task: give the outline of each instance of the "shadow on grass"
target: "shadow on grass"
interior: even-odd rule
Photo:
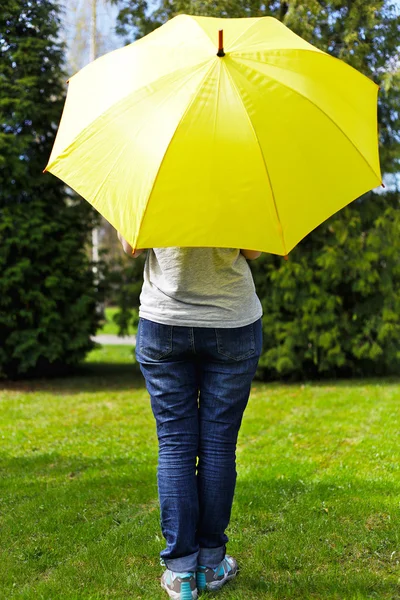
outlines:
[[[378,377],[380,376],[363,377],[352,377],[346,378],[313,380],[307,381],[299,382],[295,385],[301,386],[326,387],[335,387],[339,388],[346,387],[355,387],[364,386],[383,387],[400,385],[400,376],[386,376]]]
[[[0,390],[13,390],[27,393],[42,391],[65,395],[85,392],[92,393],[110,390],[115,391],[122,391],[132,389],[145,388],[145,382],[139,367],[138,363],[92,362],[86,362],[75,368],[73,372],[63,377],[53,377],[8,381],[0,381]],[[261,387],[271,390],[275,389],[310,388],[319,388],[334,389],[358,387],[388,387],[400,385],[400,377],[388,377],[383,379],[377,378],[311,381],[292,383],[278,381],[272,382],[265,382],[255,379],[252,387]]]
[[[317,573],[318,565],[316,565],[316,572],[311,573],[293,575],[286,570],[278,575],[274,572],[274,581],[270,580],[268,570],[263,578],[246,576],[244,587],[248,590],[249,598],[262,598],[275,599],[292,598],[298,600],[309,600],[313,598],[331,600],[352,599],[356,600],[377,599],[397,600],[399,596],[395,595],[398,589],[396,583],[383,581],[381,575],[369,573],[367,581],[364,572],[358,573],[351,571],[344,580],[334,575],[333,567],[328,573]]]
[[[14,380],[0,381],[0,390],[13,390],[27,393],[41,391],[64,395],[84,392],[91,393],[110,390],[117,391],[145,388],[145,383],[138,364],[134,355],[134,348],[129,346],[97,345],[88,355],[86,360],[66,373],[47,374],[34,379],[30,377]],[[393,376],[382,378],[376,377],[362,378],[328,379],[298,381],[263,381],[256,377],[252,386],[262,386],[267,390],[279,389],[308,388],[324,388],[332,390],[336,388],[369,386],[374,387],[395,386],[400,384],[400,377]]]
[[[263,384],[271,388],[276,388],[280,387],[289,389],[295,387],[301,388],[318,387],[334,388],[353,387],[365,386],[366,385],[375,387],[400,385],[400,377],[395,375],[389,376],[376,376],[364,377],[356,376],[352,377],[330,378],[299,380],[267,380],[263,381],[260,377],[256,376],[254,380],[257,384]]]
[[[145,383],[138,364],[137,363],[95,362],[85,362],[78,366],[70,373],[63,377],[54,377],[9,381],[0,381],[0,390],[13,390],[26,393],[43,391],[44,392],[50,392],[56,395],[61,394],[72,394],[84,392],[92,393],[110,390],[117,391],[122,391],[132,389],[145,388]]]
[[[3,487],[7,490],[7,481],[12,481],[12,501],[13,505],[24,499],[36,500],[40,504],[50,495],[54,497],[58,492],[63,495],[76,492],[76,500],[82,499],[87,503],[87,496],[97,496],[99,500],[103,499],[105,503],[125,494],[129,489],[138,502],[150,502],[157,499],[156,469],[157,455],[155,451],[132,450],[130,458],[86,457],[77,455],[65,456],[59,453],[47,453],[39,454],[34,447],[31,453],[17,457],[10,457],[5,454],[0,454],[0,467],[3,472]]]

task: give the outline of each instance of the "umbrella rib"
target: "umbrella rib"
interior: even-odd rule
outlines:
[[[137,236],[134,242],[133,251],[135,251],[137,242],[147,209],[149,202],[159,176],[162,165],[166,155],[173,141],[178,130],[186,115],[190,109],[197,97],[204,83],[212,69],[215,67],[215,63],[221,59],[215,58],[200,83],[197,91],[194,95],[192,99],[184,111],[166,148],[162,159],[160,162],[156,175],[155,175],[153,183],[149,192],[139,225],[137,229]]]
[[[244,111],[247,117],[251,127],[251,129],[256,140],[258,147],[260,151],[263,162],[268,180],[271,193],[278,226],[278,230],[281,237],[285,256],[288,254],[284,237],[282,224],[280,218],[275,196],[272,185],[271,179],[263,151],[256,132],[252,121],[245,106],[241,95],[235,83],[233,78],[230,73],[228,68],[227,69],[224,63],[224,66],[231,82],[232,86],[241,102]]]
[[[253,67],[247,67],[255,72],[265,76],[294,93],[303,98],[309,102],[331,121],[333,124],[343,135],[350,143],[361,157],[373,173],[380,183],[382,182],[381,177],[378,176],[373,168],[366,158],[347,134],[340,126],[340,125],[335,122],[332,117],[320,107],[312,100],[305,95],[291,87],[283,83],[279,80],[270,75],[266,75],[261,71]],[[246,58],[245,60],[257,63],[256,59]],[[240,63],[240,59],[233,59]],[[273,65],[274,67],[277,65]]]
[[[210,43],[214,49],[218,46],[216,46],[216,41],[213,41],[212,39],[205,31],[198,22],[196,18],[194,18],[194,15],[189,15],[190,18],[196,23],[197,27],[201,30],[205,37]]]
[[[266,18],[264,17],[258,17],[256,21],[250,24],[245,30],[241,32],[238,36],[230,45],[231,50],[230,51],[232,52],[234,48],[234,45],[237,44],[238,40],[240,40],[245,34],[249,32],[249,30],[256,26],[262,18]]]
[[[360,75],[372,85],[378,88],[380,86],[366,75],[341,59],[332,55],[327,52],[323,51],[316,47],[313,49],[300,47],[302,48],[272,48],[262,51],[263,50],[257,52],[267,58],[269,54],[273,55],[277,52],[280,55],[294,51],[304,53],[311,53],[320,57],[323,56],[325,61],[327,58],[340,63]],[[247,45],[245,51],[236,51],[234,58],[242,58],[246,60],[255,60],[245,54],[249,54],[248,49],[260,43],[261,42],[256,43]],[[275,65],[272,66],[295,73],[299,73],[294,69],[290,69],[286,67]]]

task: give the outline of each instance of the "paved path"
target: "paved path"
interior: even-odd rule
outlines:
[[[116,335],[108,334],[101,334],[103,335],[92,336],[92,340],[103,345],[127,345],[131,346],[136,344],[136,336],[134,335],[122,337]]]

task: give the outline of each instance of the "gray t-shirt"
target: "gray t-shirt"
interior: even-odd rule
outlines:
[[[162,324],[198,327],[230,328],[243,326],[253,323],[262,316],[262,306],[256,293],[252,273],[245,257],[241,254],[239,249],[229,248],[191,248],[170,247],[148,249],[144,270],[144,281],[140,297],[139,316]]]

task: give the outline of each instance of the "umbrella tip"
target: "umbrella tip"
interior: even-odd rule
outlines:
[[[381,185],[382,188],[386,188],[385,184],[382,182]]]
[[[284,255],[284,260],[287,261],[288,261],[288,255]]]
[[[219,30],[219,42],[217,56],[221,57],[225,56],[225,54],[223,46],[223,30]]]

